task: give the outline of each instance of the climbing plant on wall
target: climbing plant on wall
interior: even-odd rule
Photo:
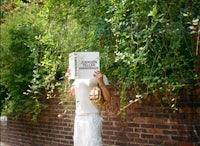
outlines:
[[[62,77],[62,73],[63,64],[60,62],[63,62],[63,55],[61,50],[62,46],[62,37],[64,37],[62,31],[59,27],[54,21],[49,22],[48,19],[45,19],[45,16],[41,16],[41,6],[33,4],[17,1],[13,10],[15,13],[8,14],[5,22],[1,26],[1,67],[2,71],[0,75],[1,75],[1,86],[6,89],[1,92],[4,97],[4,108],[7,113],[13,113],[17,116],[26,114],[30,115],[33,119],[37,119],[37,117],[42,109],[47,106],[42,102],[45,98],[52,98],[57,87],[60,86],[60,81]]]
[[[106,21],[111,24],[111,28],[115,39],[115,45],[114,49],[115,57],[115,68],[113,71],[114,78],[118,79],[120,86],[124,89],[132,90],[135,96],[131,97],[134,101],[138,101],[150,95],[155,96],[159,93],[158,95],[161,101],[167,102],[175,111],[176,109],[176,102],[178,98],[178,92],[182,87],[187,86],[188,82],[196,80],[197,75],[194,71],[195,54],[193,40],[190,28],[195,20],[195,26],[198,26],[195,33],[197,33],[199,37],[199,2],[195,1],[161,1],[157,0],[151,1],[111,1],[109,12],[113,16]],[[126,95],[122,95],[122,102],[123,100]]]
[[[1,94],[4,97],[2,103],[16,110],[10,111],[22,114],[29,113],[35,120],[40,112],[46,106],[42,104],[42,100],[52,98],[56,89],[60,89],[63,94],[63,81],[65,72],[68,66],[68,53],[75,51],[99,51],[101,54],[101,70],[107,75],[110,80],[110,84],[119,91],[121,102],[121,108],[125,107],[131,101],[141,101],[148,96],[152,96],[158,98],[162,102],[168,103],[171,108],[177,110],[176,104],[180,89],[187,86],[190,83],[198,84],[198,74],[194,70],[195,63],[199,58],[199,17],[200,2],[197,0],[192,1],[184,0],[120,0],[84,0],[80,1],[74,0],[31,0],[27,1],[13,0],[11,9],[7,9],[5,6],[10,6],[11,1],[4,1],[3,4],[6,10],[2,17],[1,26],[1,69],[3,70],[0,74],[1,78],[0,85],[2,87]],[[132,97],[127,97],[127,91],[131,92]]]

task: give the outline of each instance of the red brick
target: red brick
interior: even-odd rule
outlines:
[[[154,128],[154,124],[142,124],[141,127],[146,128]]]
[[[146,139],[139,138],[135,138],[135,142],[141,144],[141,145],[149,143],[148,142],[148,140]]]
[[[165,141],[163,146],[179,146],[178,142],[169,141]]]
[[[181,141],[180,146],[195,146],[195,144],[193,143],[186,142],[182,142]]]
[[[148,132],[146,133],[157,135],[158,134],[162,134],[162,129],[152,128],[148,129]]]
[[[145,138],[152,139],[154,136],[153,135],[145,134],[141,134],[141,138]]]

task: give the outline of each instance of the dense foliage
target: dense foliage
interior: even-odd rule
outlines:
[[[193,80],[197,77],[194,71],[195,54],[194,47],[195,45],[192,41],[190,26],[194,25],[196,21],[195,26],[199,25],[199,12],[197,11],[199,8],[199,2],[169,0],[165,1],[161,1],[157,0],[153,1],[133,1],[129,0],[125,1],[113,1],[108,12],[114,15],[106,21],[111,24],[111,28],[115,39],[115,45],[114,49],[115,57],[115,67],[113,72],[117,79],[124,89],[130,89],[131,86],[135,97],[135,101],[139,101],[143,98],[150,95],[157,96],[161,99],[161,101],[169,103],[172,108],[176,108],[175,104],[178,96],[179,89],[186,85],[189,80]],[[194,33],[199,33],[198,30]],[[121,95],[125,97],[127,95]]]
[[[198,51],[199,43],[200,23],[199,18],[200,2],[196,0],[191,1],[187,0],[121,0],[84,0],[80,1],[74,0],[35,0],[23,1],[17,0],[13,2],[4,0],[1,4],[1,42],[0,48],[1,54],[1,71],[0,75],[1,79],[0,84],[1,89],[0,93],[1,97],[1,101],[4,105],[4,111],[18,115],[23,114],[31,114],[34,120],[45,106],[42,101],[44,99],[52,98],[57,88],[63,93],[64,84],[63,80],[64,74],[68,66],[68,53],[75,51],[99,51],[101,54],[101,70],[106,73],[112,84],[116,89],[120,91],[121,106],[122,108],[131,101],[140,101],[149,95],[160,99],[160,101],[167,103],[174,109],[176,109],[176,102],[179,97],[178,93],[181,88],[186,86],[190,83],[197,83],[198,74],[194,71],[195,64],[198,60],[199,56]],[[132,96],[127,98],[127,91],[132,91]]]

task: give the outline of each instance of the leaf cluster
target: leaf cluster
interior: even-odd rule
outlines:
[[[140,101],[149,96],[157,97],[162,102],[166,103],[173,109],[177,110],[176,103],[178,98],[180,89],[187,86],[191,83],[198,83],[198,72],[195,72],[195,65],[199,58],[199,30],[200,20],[199,11],[200,3],[196,0],[191,1],[187,0],[125,0],[121,1],[117,0],[84,0],[80,1],[74,0],[33,0],[25,1],[17,0],[12,2],[12,9],[7,9],[10,3],[3,3],[7,13],[2,16],[3,20],[1,26],[1,43],[0,47],[1,55],[0,91],[1,97],[1,101],[9,113],[14,113],[17,115],[30,114],[35,120],[42,109],[46,107],[42,101],[53,97],[57,91],[64,94],[64,85],[63,78],[68,66],[68,53],[78,51],[99,51],[101,54],[101,70],[107,75],[110,80],[112,85],[119,91],[122,109],[128,105],[130,100],[135,102]]]
[[[107,22],[111,24],[111,28],[115,39],[115,66],[113,70],[114,78],[119,81],[119,87],[125,90],[131,90],[135,96],[130,97],[132,100],[139,101],[148,96],[157,96],[161,101],[169,104],[173,109],[177,110],[176,102],[179,97],[178,93],[182,87],[187,86],[189,82],[195,82],[197,74],[194,69],[196,59],[194,48],[195,44],[193,41],[197,39],[199,35],[195,37],[191,35],[190,27],[194,25],[190,23],[196,20],[199,27],[199,14],[197,9],[199,6],[199,2],[195,1],[191,2],[186,0],[178,1],[161,1],[157,0],[147,1],[128,1],[113,1],[108,12],[113,15],[110,19],[106,19]],[[199,34],[199,28],[193,33]],[[199,42],[195,45],[199,47]],[[122,94],[123,99],[126,95]]]

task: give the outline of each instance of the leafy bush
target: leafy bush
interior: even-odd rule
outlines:
[[[66,70],[68,66],[68,53],[75,51],[99,51],[101,54],[101,70],[109,77],[112,85],[120,91],[121,107],[126,107],[130,100],[135,102],[140,101],[144,98],[150,96],[156,97],[176,110],[176,103],[179,96],[178,92],[182,87],[186,87],[190,83],[197,83],[198,76],[194,69],[195,64],[198,60],[199,56],[199,13],[200,3],[196,0],[192,1],[184,0],[138,0],[134,1],[128,0],[123,1],[113,0],[104,0],[98,1],[84,0],[80,1],[68,0],[54,0],[41,2],[37,0],[25,3],[18,0],[10,15],[4,16],[4,22],[1,26],[1,44],[0,48],[1,54],[1,71],[0,75],[1,79],[0,84],[2,88],[0,93],[4,100],[2,101],[9,111],[18,115],[26,113],[31,114],[34,120],[45,106],[41,100],[52,98],[58,88],[64,94],[62,81]],[[132,96],[127,98],[127,91],[131,91]]]
[[[68,66],[64,63],[66,50],[64,46],[66,42],[65,39],[66,35],[62,24],[57,24],[56,21],[50,21],[43,12],[40,5],[33,3],[24,4],[23,2],[17,1],[15,8],[16,13],[6,17],[6,22],[1,25],[2,34],[1,32],[1,52],[1,66],[2,72],[0,73],[1,79],[0,85],[6,90],[1,90],[1,94],[4,100],[2,101],[4,104],[4,111],[7,114],[11,113],[16,115],[17,117],[21,115],[28,114],[35,120],[38,116],[42,109],[48,106],[44,104],[43,100],[48,99],[54,97],[58,86],[61,86],[62,74],[64,69]]]
[[[37,115],[40,111],[43,106],[39,101],[31,96],[26,96],[24,95],[29,87],[32,79],[33,73],[33,69],[35,65],[33,55],[32,48],[30,48],[31,44],[37,43],[35,36],[40,34],[40,27],[35,25],[36,17],[32,14],[22,12],[24,13],[17,13],[11,17],[7,16],[7,19],[5,23],[1,25],[1,65],[1,71],[0,75],[1,79],[0,85],[5,89],[0,93],[5,100],[6,106],[7,111],[13,113],[17,116],[24,114],[28,114]]]
[[[135,96],[130,98],[136,101],[140,101],[141,99],[150,95],[155,97],[157,94],[161,100],[168,103],[172,108],[176,110],[176,106],[175,106],[178,96],[178,92],[182,87],[187,86],[188,82],[195,80],[197,76],[194,70],[195,58],[195,54],[193,40],[189,26],[193,25],[192,21],[196,19],[199,26],[199,14],[195,16],[196,12],[199,7],[199,2],[195,1],[191,2],[184,0],[180,1],[176,0],[164,1],[155,0],[151,1],[134,1],[129,0],[125,1],[112,1],[109,12],[113,16],[106,21],[111,24],[111,28],[115,39],[115,48],[113,48],[115,52],[115,62],[113,70],[114,78],[118,80],[119,85],[125,90],[130,90],[131,86]],[[123,95],[122,91],[122,98],[127,95]],[[199,33],[197,29],[195,33]]]
[[[86,43],[91,44],[89,48],[95,48],[102,53],[101,60],[103,70],[110,78],[115,86],[120,92],[121,103],[122,107],[129,103],[129,100],[134,101],[139,101],[149,96],[153,96],[161,100],[161,102],[168,103],[171,108],[175,110],[177,109],[176,104],[179,94],[180,89],[188,85],[188,83],[195,83],[198,76],[194,69],[196,59],[195,50],[195,46],[199,46],[199,42],[194,42],[194,40],[198,40],[199,34],[199,10],[200,4],[197,0],[193,1],[183,0],[179,1],[179,0],[162,1],[158,0],[141,0],[133,1],[129,0],[123,1],[114,0],[106,1],[91,1],[85,0],[80,2],[74,1],[70,3],[73,9],[72,16],[79,20],[77,21],[82,28],[82,29],[89,32],[93,32],[93,35],[89,36]],[[132,97],[127,98],[127,91],[132,90]],[[191,33],[195,33],[197,35],[192,35]]]

